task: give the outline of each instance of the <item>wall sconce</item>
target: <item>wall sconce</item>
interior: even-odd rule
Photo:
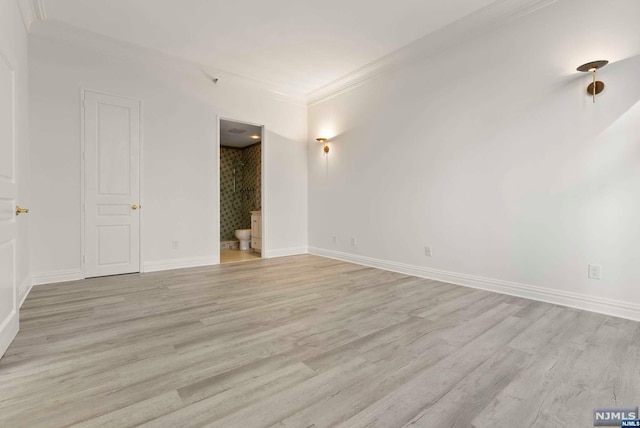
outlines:
[[[596,71],[601,68],[608,64],[608,60],[598,60],[600,61],[595,61],[584,64],[578,67],[576,71],[585,72],[591,72],[593,76],[593,81],[587,88],[587,93],[593,96],[593,103],[595,103],[595,95],[600,93],[604,90],[605,84],[601,81],[596,81]]]
[[[326,138],[316,138],[316,142],[317,141],[324,144],[324,145],[323,149],[324,153],[328,153],[330,149],[327,143],[328,139]]]

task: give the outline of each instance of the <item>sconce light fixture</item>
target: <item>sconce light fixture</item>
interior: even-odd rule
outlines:
[[[325,154],[329,152],[329,147],[327,143],[328,139],[326,138],[316,138],[316,142],[317,141],[321,143],[324,144],[323,150]]]
[[[601,93],[604,89],[605,85],[604,82],[596,80],[596,71],[601,68],[602,68],[608,64],[608,60],[599,60],[597,61],[593,61],[582,65],[577,68],[577,71],[584,72],[591,72],[593,77],[593,81],[587,88],[587,93],[593,96],[593,103],[595,103],[595,95]]]

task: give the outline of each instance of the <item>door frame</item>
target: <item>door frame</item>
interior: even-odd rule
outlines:
[[[80,247],[81,251],[80,258],[81,273],[82,279],[86,279],[85,256],[85,237],[86,233],[85,226],[86,219],[85,204],[86,194],[85,177],[86,173],[84,153],[85,153],[85,94],[88,92],[131,100],[139,103],[140,120],[139,133],[139,193],[140,194],[139,201],[140,208],[139,213],[139,265],[138,272],[142,272],[143,260],[142,256],[143,226],[143,211],[144,199],[143,168],[144,164],[143,159],[144,147],[143,109],[143,100],[99,90],[92,89],[84,87],[80,87],[80,172],[80,208],[79,206],[81,220],[80,231]]]
[[[266,142],[267,138],[265,125],[241,119],[238,119],[231,116],[216,114],[216,124],[217,128],[216,135],[217,139],[216,146],[216,176],[215,185],[217,198],[218,212],[217,232],[215,236],[217,260],[217,264],[220,264],[220,198],[221,194],[220,183],[220,172],[221,166],[220,162],[221,134],[221,128],[220,124],[221,120],[225,120],[261,127],[261,133],[261,214],[262,222],[261,227],[263,243],[261,258],[269,258],[269,241],[267,240],[266,227],[267,199],[266,149],[267,145]]]

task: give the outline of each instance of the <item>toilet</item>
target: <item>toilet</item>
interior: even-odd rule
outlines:
[[[239,230],[235,230],[235,235],[239,240],[240,241],[239,248],[241,251],[250,250],[251,229],[237,229]]]

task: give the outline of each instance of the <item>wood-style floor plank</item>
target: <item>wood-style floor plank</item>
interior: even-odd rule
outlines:
[[[294,428],[346,427],[484,427],[505,426],[534,427],[591,426],[593,407],[631,407],[640,404],[640,323],[533,301],[467,288],[313,256],[296,256],[201,268],[110,277],[35,287],[21,310],[21,330],[0,363],[0,426],[15,427],[254,427]]]

